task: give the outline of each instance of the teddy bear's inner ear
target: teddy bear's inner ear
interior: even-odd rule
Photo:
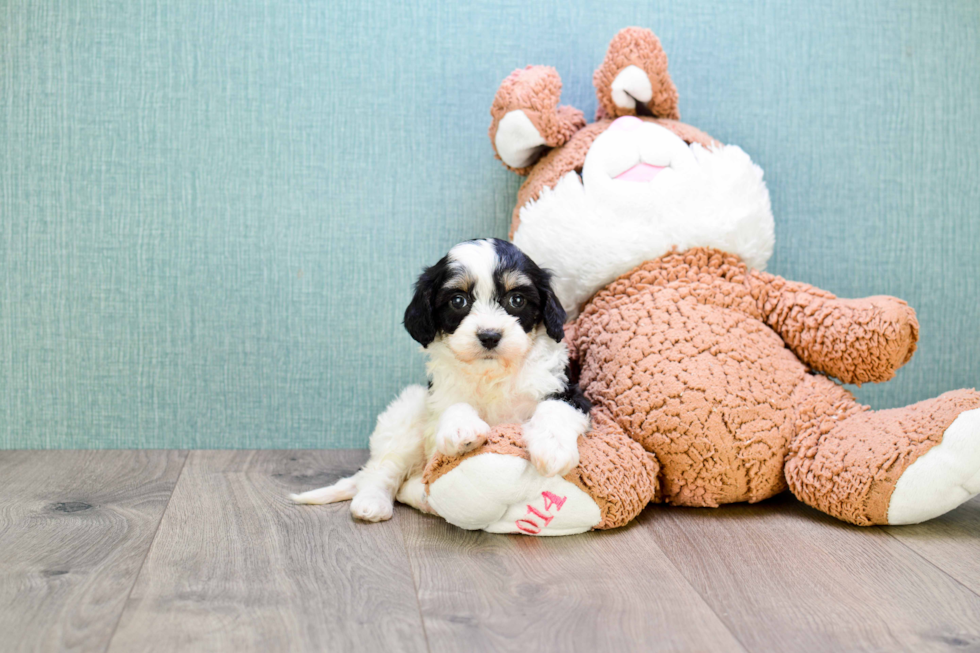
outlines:
[[[677,91],[667,71],[667,58],[657,38],[650,30],[633,27],[620,31],[611,42],[603,64],[596,71],[593,78],[599,104],[597,118],[615,118],[627,115],[647,116],[656,118],[679,119]]]
[[[583,113],[571,106],[558,106],[561,90],[561,80],[555,68],[543,66],[529,66],[512,72],[500,85],[491,108],[492,119],[489,135],[496,154],[508,168],[522,175],[528,174],[531,167],[551,148],[559,147],[570,139],[575,132],[586,125]]]
[[[531,166],[545,153],[548,148],[543,137],[525,111],[519,109],[508,112],[499,122],[493,144],[497,153],[502,161],[510,168],[519,169]]]

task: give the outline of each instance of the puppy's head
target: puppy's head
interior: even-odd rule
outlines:
[[[425,347],[437,340],[443,342],[460,361],[495,360],[507,363],[522,359],[536,338],[542,333],[558,342],[562,341],[565,313],[550,286],[551,273],[540,268],[513,244],[499,239],[471,240],[457,245],[435,265],[426,269],[416,283],[414,298],[406,310],[404,324],[410,335]]]

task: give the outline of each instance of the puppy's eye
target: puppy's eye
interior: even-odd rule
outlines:
[[[520,309],[524,307],[526,303],[526,300],[524,296],[518,293],[514,293],[509,296],[508,301],[508,305],[512,308],[516,309]]]
[[[466,308],[468,304],[468,300],[466,296],[462,294],[454,294],[450,299],[450,306],[455,310],[462,310]]]

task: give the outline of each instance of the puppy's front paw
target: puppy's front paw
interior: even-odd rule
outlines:
[[[393,513],[393,505],[391,499],[381,492],[373,490],[366,490],[358,493],[352,500],[350,509],[353,516],[358,519],[371,522],[377,522],[387,520],[391,518]]]
[[[563,476],[567,474],[579,464],[578,437],[588,431],[590,423],[589,417],[563,402],[549,399],[539,405],[533,417],[524,425],[524,440],[532,463],[544,477]]]
[[[480,446],[485,443],[490,427],[469,404],[461,403],[449,407],[442,415],[436,435],[436,447],[439,452],[448,456],[455,456],[464,454]]]
[[[579,465],[579,454],[577,444],[577,438],[562,437],[551,431],[540,431],[525,435],[528,452],[532,463],[544,477],[563,476]]]

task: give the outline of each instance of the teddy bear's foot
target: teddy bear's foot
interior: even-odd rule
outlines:
[[[469,458],[430,486],[428,501],[434,511],[456,526],[469,530],[479,529],[497,533],[522,533],[541,536],[574,534],[591,530],[601,521],[601,511],[595,501],[575,485],[561,477],[543,477],[527,459],[504,454],[487,453]]]
[[[422,474],[420,473],[412,476],[403,482],[396,496],[397,500],[402,503],[413,507],[422,512],[430,514],[436,514],[429,503],[425,486],[422,480]]]
[[[621,30],[611,42],[602,65],[595,71],[593,79],[599,103],[596,119],[621,117],[627,115],[641,115],[675,120],[679,119],[677,91],[667,71],[667,58],[657,38],[650,30],[632,27]]]
[[[545,536],[581,533],[593,529],[602,519],[600,507],[592,497],[567,479],[558,476],[544,477],[533,465],[523,443],[521,426],[505,425],[493,429],[485,446],[460,458],[439,454],[430,462],[423,475],[423,482],[427,483],[426,499],[431,509],[450,523],[467,530],[483,530],[496,533],[520,533]]]
[[[428,503],[432,510],[454,525],[470,530],[480,529],[498,533],[520,533],[532,535],[563,535],[621,526],[634,518],[656,496],[659,467],[654,459],[624,434],[615,423],[593,413],[593,431],[579,438],[579,465],[565,476],[544,477],[534,466],[524,445],[521,425],[504,425],[493,428],[484,446],[461,457],[434,456],[423,475]]]
[[[492,121],[489,135],[496,153],[506,166],[519,174],[527,174],[529,169],[548,148],[557,147],[565,143],[577,131],[586,125],[582,111],[568,106],[558,106],[561,90],[561,80],[555,68],[543,66],[529,66],[524,69],[516,70],[501,83],[491,108]]]
[[[917,523],[943,514],[975,495],[980,488],[980,394],[974,390],[961,389],[902,408],[874,411],[858,404],[847,390],[823,376],[808,376],[794,396],[800,430],[792,443],[783,469],[790,489],[800,500],[817,509],[858,526]]]
[[[888,523],[895,525],[920,523],[944,514],[972,498],[980,493],[980,408],[961,413],[943,434],[941,442],[929,450],[906,469],[896,483],[888,508]]]

